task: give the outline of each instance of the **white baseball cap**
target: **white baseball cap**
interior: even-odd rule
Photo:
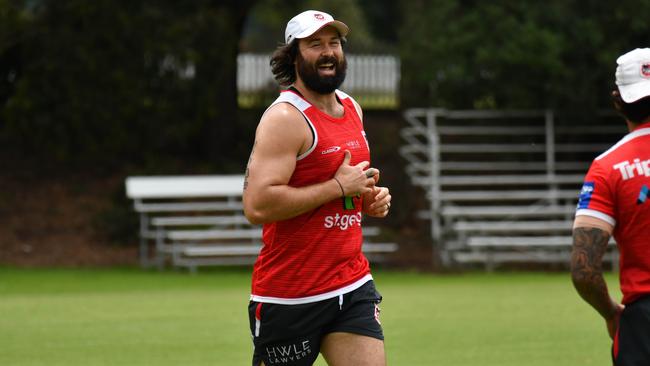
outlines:
[[[288,44],[295,39],[299,39],[308,37],[325,26],[330,25],[337,29],[341,37],[345,37],[348,33],[349,29],[347,25],[334,19],[331,15],[321,11],[311,10],[307,10],[293,17],[287,24],[285,32],[285,41]]]
[[[616,70],[616,81],[622,100],[627,103],[631,103],[650,95],[650,48],[638,48],[621,56],[617,60],[618,66]]]

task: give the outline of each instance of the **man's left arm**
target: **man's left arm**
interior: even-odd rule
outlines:
[[[571,256],[571,273],[574,286],[581,297],[588,303],[605,319],[610,337],[614,337],[618,324],[618,320],[623,306],[615,301],[610,297],[606,283],[603,277],[602,259],[607,247],[613,228],[610,224],[596,218],[585,216],[577,216],[573,231],[573,248]]]

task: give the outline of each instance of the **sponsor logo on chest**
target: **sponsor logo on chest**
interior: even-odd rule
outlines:
[[[326,216],[324,219],[324,227],[329,229],[333,228],[337,228],[342,231],[344,231],[353,226],[361,226],[362,215],[360,211],[355,214],[347,214],[341,215],[338,213],[332,216]]]
[[[361,145],[358,140],[352,140],[345,143],[345,147],[349,149],[357,149],[361,148]]]
[[[343,147],[344,149],[353,150],[358,149],[362,147],[361,143],[357,140],[356,139],[354,140],[350,140],[344,143],[340,146],[336,145],[328,147],[320,152],[322,156],[323,155],[334,153],[340,151]]]
[[[323,155],[333,153],[338,151],[342,148],[339,146],[333,146],[321,151],[322,156]]]
[[[623,180],[627,180],[632,178],[644,176],[645,177],[650,177],[650,159],[646,160],[640,160],[639,158],[635,158],[631,164],[628,160],[613,165],[613,169],[618,170],[620,173]]]

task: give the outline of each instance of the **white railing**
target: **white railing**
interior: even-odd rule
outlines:
[[[400,61],[398,57],[390,55],[347,55],[348,67],[346,79],[340,89],[352,94],[363,102],[364,97],[380,97],[396,106],[398,96],[400,77]],[[270,55],[245,53],[238,56],[238,65],[237,84],[239,93],[253,93],[273,90],[278,88],[270,69],[269,63]]]

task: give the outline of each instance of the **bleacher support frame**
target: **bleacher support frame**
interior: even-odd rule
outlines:
[[[486,267],[494,268],[493,259],[503,252],[504,261],[547,261],[551,258],[569,258],[563,255],[540,255],[540,251],[558,254],[570,247],[570,225],[582,181],[592,159],[608,148],[626,133],[625,126],[618,118],[614,124],[603,124],[615,115],[610,112],[601,113],[602,122],[586,125],[558,124],[558,117],[553,110],[512,110],[506,111],[448,110],[437,108],[417,108],[404,111],[404,118],[409,124],[400,131],[406,143],[399,151],[407,161],[406,171],[413,184],[424,189],[430,204],[429,210],[419,213],[418,217],[430,219],[430,233],[444,266],[450,267],[466,260],[484,263]],[[510,222],[514,233],[508,236],[498,231]],[[549,239],[546,245],[544,235]]]
[[[189,176],[128,176],[125,182],[127,197],[133,200],[134,211],[140,215],[140,244],[139,249],[140,263],[142,267],[156,266],[161,269],[168,263],[174,267],[187,267],[191,272],[195,272],[199,266],[253,264],[263,244],[261,226],[250,224],[244,215],[242,197],[243,193],[244,175],[191,175]],[[362,230],[364,238],[362,249],[370,261],[381,261],[398,249],[397,243],[389,242],[377,242],[369,238],[380,235],[380,227],[364,226]]]

